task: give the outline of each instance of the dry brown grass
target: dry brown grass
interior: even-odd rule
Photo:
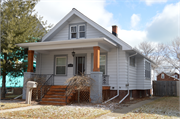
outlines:
[[[47,118],[56,119],[77,119],[81,118],[86,119],[92,119],[102,115],[111,112],[108,110],[106,110],[98,108],[81,107],[77,106],[47,106],[45,107],[44,107],[36,109],[32,109],[20,111],[8,112],[4,113],[0,113],[0,117],[7,118],[34,118],[43,119]]]
[[[131,112],[124,115],[118,118],[127,119],[131,118],[136,119],[158,119],[156,118],[161,119],[173,119],[180,118],[179,103],[179,97],[165,97],[158,99],[141,107],[136,109]]]
[[[15,103],[0,103],[0,110],[10,109],[14,108],[23,107],[31,106],[29,104],[25,104]]]

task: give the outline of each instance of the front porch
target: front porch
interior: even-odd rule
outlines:
[[[33,72],[33,58],[35,52],[36,58],[36,69],[35,73],[40,75],[45,74],[51,74],[49,78],[44,81],[45,82],[40,85],[42,87],[37,91],[38,93],[40,89],[41,95],[41,100],[50,90],[52,85],[53,86],[58,86],[67,85],[66,80],[76,75],[87,74],[85,75],[89,74],[89,77],[92,72],[103,72],[101,73],[103,74],[99,73],[98,75],[100,75],[100,82],[95,82],[102,88],[98,88],[95,90],[103,90],[103,86],[109,86],[109,80],[110,75],[108,75],[108,57],[107,55],[109,51],[110,53],[110,49],[115,49],[116,46],[117,45],[105,38],[98,38],[96,39],[82,39],[67,41],[57,41],[45,42],[31,43],[19,44],[19,46],[27,47],[27,45],[29,49],[28,54],[28,68],[27,73],[28,71],[31,75]],[[97,94],[97,91],[93,92]],[[109,89],[109,87],[104,88]],[[96,75],[98,74],[97,73],[94,74]]]

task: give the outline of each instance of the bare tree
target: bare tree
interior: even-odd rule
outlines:
[[[156,44],[151,42],[145,41],[141,43],[140,43],[137,48],[134,48],[138,50],[144,55],[148,58],[155,62],[158,67],[162,65],[165,60],[165,52],[166,48],[164,44],[160,43]],[[153,68],[155,68],[154,66]]]
[[[166,61],[170,64],[176,69],[179,70],[179,74],[180,72],[180,38],[179,37],[177,38],[176,39],[172,41],[172,45],[167,45],[166,48],[167,46],[166,55]]]

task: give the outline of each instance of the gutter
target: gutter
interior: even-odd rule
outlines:
[[[118,72],[116,72],[117,86],[117,95],[106,101],[103,103],[106,103],[114,99],[119,96],[119,74],[118,76],[119,72],[119,69],[117,64],[116,66],[116,71]],[[117,55],[116,60],[118,65],[119,57],[119,47],[115,48],[117,49]]]
[[[128,89],[128,93],[123,99],[119,101],[119,103],[123,102],[129,94],[129,61],[130,57],[132,57],[138,54],[136,53],[134,54],[129,56],[128,58],[128,62],[127,69],[128,67],[127,74],[127,82],[126,86]]]

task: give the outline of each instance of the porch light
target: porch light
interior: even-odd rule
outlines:
[[[74,58],[75,54],[74,50],[73,49],[72,55]]]

